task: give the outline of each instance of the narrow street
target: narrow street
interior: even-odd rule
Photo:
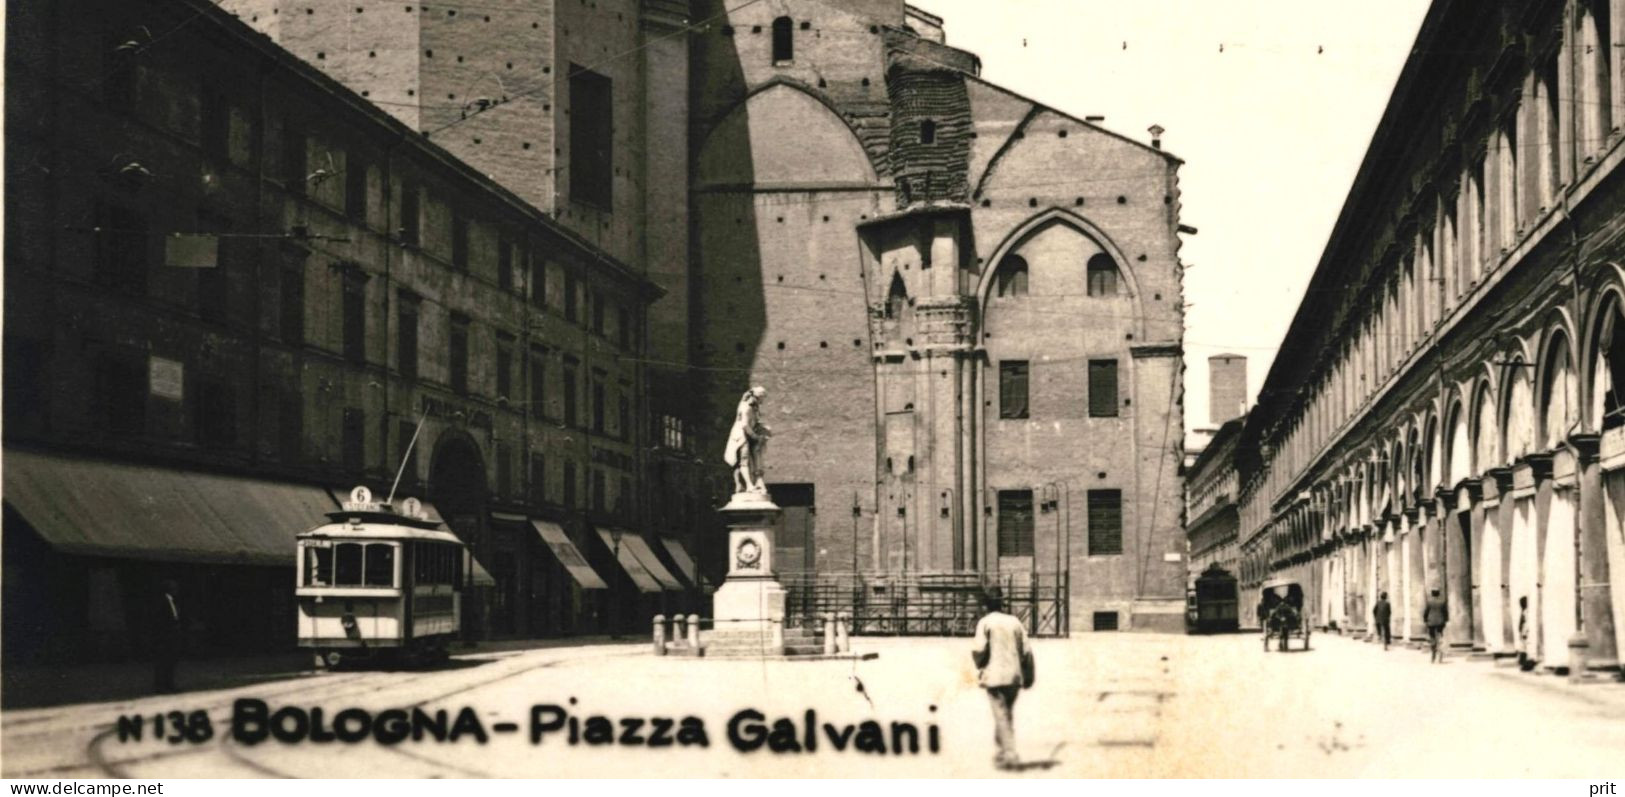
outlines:
[[[993,776],[991,719],[960,639],[859,639],[854,647],[880,655],[868,661],[781,662],[656,659],[643,646],[605,645],[466,655],[434,671],[313,674],[226,690],[5,712],[2,769],[7,777],[118,775],[141,777],[214,776],[412,777],[417,776],[791,776],[827,773],[880,776]],[[1429,666],[1425,653],[1321,635],[1309,653],[1263,653],[1254,635],[1207,637],[1096,634],[1037,642],[1038,682],[1017,704],[1017,733],[1028,776],[1433,777],[1600,777],[1615,770],[1625,738],[1625,684],[1569,685],[1566,681],[1463,658]],[[259,697],[271,706],[323,707],[329,729],[339,709],[446,708],[453,722],[464,705],[477,712],[488,743],[467,732],[455,741],[265,742],[247,745],[227,739],[233,700]],[[587,745],[592,715],[611,717],[619,738],[624,718],[650,719],[639,733],[648,740],[657,717],[698,717],[704,724],[707,746]],[[729,720],[752,708],[765,717],[745,730],[788,718],[800,747],[808,708],[832,731],[818,733],[816,752],[740,752],[728,741]],[[120,742],[113,724],[119,715],[208,709],[214,734],[204,743]],[[888,751],[893,743],[892,721],[916,725],[920,753],[837,751],[830,734],[869,719],[879,720]],[[531,744],[531,707],[553,704],[581,722],[582,742],[571,745],[567,724]],[[931,725],[939,730],[940,753],[928,752]],[[514,733],[494,730],[503,721],[517,724]]]

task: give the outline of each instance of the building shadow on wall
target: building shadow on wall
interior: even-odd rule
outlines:
[[[707,464],[711,506],[720,508],[732,492],[722,456],[737,404],[749,384],[766,331],[766,301],[755,187],[757,172],[750,141],[752,124],[747,107],[748,85],[732,39],[712,32],[710,42],[691,48],[691,124],[690,269],[691,401],[698,457]],[[719,534],[710,534],[700,552],[699,570],[712,584],[720,583],[726,571]],[[727,13],[721,0],[699,0],[695,16],[708,19]]]

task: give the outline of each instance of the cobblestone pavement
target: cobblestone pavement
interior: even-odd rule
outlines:
[[[184,695],[12,711],[0,716],[0,771],[9,776],[443,776],[992,776],[992,724],[986,698],[976,686],[964,639],[857,639],[856,649],[880,654],[868,661],[761,662],[652,657],[643,647],[601,645],[476,654],[431,671],[307,673],[283,680]],[[1035,643],[1039,681],[1016,704],[1018,744],[1027,768],[1014,776],[1496,777],[1537,776],[1600,777],[1617,769],[1625,734],[1625,684],[1579,685],[1464,658],[1430,666],[1425,653],[1316,635],[1312,652],[1264,653],[1256,636],[1193,637],[1094,633]],[[471,732],[454,741],[243,743],[228,739],[233,700],[261,698],[271,706],[323,707],[327,727],[340,709],[446,708],[449,726],[466,706],[491,738],[482,745]],[[214,734],[205,744],[153,740],[152,713],[208,710]],[[703,721],[707,746],[650,747],[659,717]],[[729,720],[748,708],[764,719],[742,723],[742,736],[763,739],[779,717],[787,727],[770,741],[785,750],[741,752],[729,741]],[[577,722],[578,744],[569,743],[569,722],[531,744],[532,708],[541,704],[543,721],[567,714]],[[143,742],[120,741],[112,723],[119,715],[147,716]],[[844,728],[876,719],[884,755],[855,749],[876,740],[856,727],[838,751]],[[587,745],[594,715],[613,719],[615,744]],[[920,752],[910,754],[907,731],[894,738],[893,721],[915,726]],[[635,732],[644,744],[622,743],[628,717],[649,720]],[[806,711],[816,710],[815,750],[807,752]],[[934,727],[939,752],[929,750]]]

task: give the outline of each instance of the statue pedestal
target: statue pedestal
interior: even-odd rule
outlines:
[[[735,493],[730,502],[720,510],[729,526],[728,573],[726,580],[713,595],[714,628],[706,656],[782,655],[784,651],[785,592],[773,573],[773,544],[774,528],[781,510],[767,495],[758,493]]]

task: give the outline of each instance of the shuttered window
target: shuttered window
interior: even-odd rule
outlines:
[[[358,267],[347,264],[342,281],[342,342],[343,356],[347,361],[359,364],[365,362],[365,276]]]
[[[513,351],[516,339],[511,334],[499,332],[497,335],[496,368],[497,396],[503,399],[512,399],[512,379]]]
[[[470,318],[457,314],[451,315],[448,343],[449,380],[452,390],[460,394],[466,394],[468,390],[468,371]]]
[[[1122,551],[1122,528],[1121,491],[1114,489],[1104,490],[1089,490],[1087,498],[1088,508],[1088,554],[1092,556],[1101,555],[1120,555]]]
[[[539,506],[545,502],[547,493],[546,488],[546,464],[545,455],[541,453],[530,453],[529,480],[529,500],[534,505]]]
[[[1006,419],[1024,419],[1029,417],[1028,398],[1028,385],[1029,363],[1025,361],[1002,361],[999,368],[1000,388],[1000,417]]]
[[[343,410],[342,423],[342,462],[345,469],[353,473],[361,470],[364,462],[365,426],[364,414],[361,408],[350,407]]]
[[[1116,417],[1118,413],[1118,395],[1117,362],[1113,360],[1090,360],[1088,366],[1088,396],[1090,417]]]
[[[1029,490],[1000,490],[998,494],[998,551],[1000,556],[1032,556],[1034,552],[1033,492]]]
[[[540,418],[546,416],[545,392],[546,378],[546,349],[533,345],[530,350],[530,386],[529,405],[531,417]]]
[[[398,370],[404,379],[413,380],[417,379],[419,360],[418,338],[421,299],[414,294],[402,291],[398,295],[397,344]]]

